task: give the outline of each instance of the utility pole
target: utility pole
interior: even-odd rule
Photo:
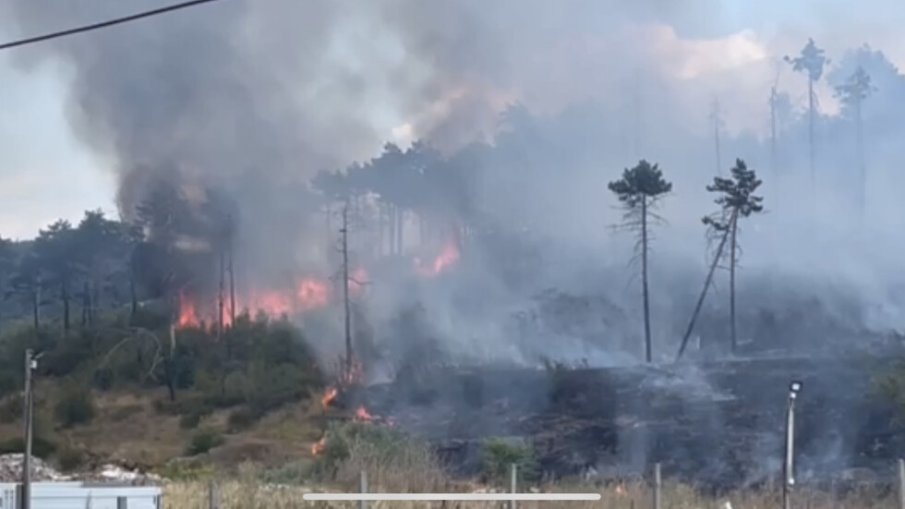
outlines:
[[[790,384],[788,397],[786,430],[785,455],[783,466],[783,489],[782,493],[783,509],[791,509],[790,492],[795,483],[794,474],[794,427],[795,405],[798,393],[802,390],[802,382],[794,381]]]
[[[344,328],[346,353],[345,366],[346,376],[351,378],[352,370],[352,358],[353,354],[352,349],[351,324],[349,293],[349,275],[348,252],[348,205],[343,207],[342,218],[342,227],[340,231],[342,236],[342,243],[341,247],[342,255],[342,267],[344,315]]]
[[[32,421],[33,411],[33,400],[32,373],[36,366],[36,359],[31,349],[26,349],[25,353],[24,374],[24,396],[25,400],[24,409],[24,418],[25,450],[23,455],[22,472],[22,480],[20,509],[30,509],[31,465],[32,445],[33,425]]]

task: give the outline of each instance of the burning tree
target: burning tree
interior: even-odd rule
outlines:
[[[794,71],[806,73],[808,78],[808,124],[809,156],[810,174],[813,184],[815,177],[815,140],[814,131],[815,127],[816,97],[814,91],[814,84],[820,80],[825,66],[829,64],[829,60],[825,56],[824,50],[816,46],[812,38],[809,38],[807,43],[802,49],[799,55],[794,58],[786,56],[785,61],[792,65]]]
[[[636,255],[640,255],[641,261],[643,313],[645,340],[645,357],[647,362],[652,362],[652,352],[650,323],[648,277],[649,219],[659,219],[650,210],[654,207],[661,196],[671,191],[673,185],[664,179],[662,173],[657,164],[652,164],[642,159],[634,168],[624,170],[622,179],[608,183],[608,188],[616,195],[626,210],[621,226],[638,233],[638,242],[636,246]]]
[[[870,77],[860,64],[849,77],[846,82],[836,87],[836,95],[846,107],[853,118],[855,126],[855,138],[857,159],[859,175],[858,205],[862,215],[866,199],[866,165],[864,153],[863,127],[862,120],[862,102],[876,89],[872,86]]]
[[[719,238],[720,240],[700,295],[681,344],[678,355],[680,358],[686,347],[719,260],[723,258],[727,240],[731,243],[729,251],[731,343],[733,353],[737,346],[735,282],[735,272],[737,264],[739,248],[737,240],[738,234],[738,219],[749,216],[753,213],[760,213],[763,209],[762,202],[763,198],[753,194],[763,182],[757,178],[755,170],[749,170],[743,160],[737,159],[736,164],[731,170],[731,178],[714,177],[713,183],[705,188],[710,192],[721,193],[714,202],[722,207],[719,211],[702,219],[703,223],[708,226],[708,235],[712,238]]]

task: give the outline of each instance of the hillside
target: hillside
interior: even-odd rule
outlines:
[[[104,318],[102,327],[81,330],[66,336],[44,329],[36,331],[26,326],[4,334],[0,343],[0,363],[4,367],[0,407],[0,451],[20,453],[22,446],[22,357],[27,346],[40,354],[34,377],[35,397],[35,454],[66,470],[110,461],[146,470],[184,469],[185,464],[236,465],[241,459],[275,465],[311,456],[310,447],[323,433],[319,399],[325,380],[300,331],[286,322],[242,316],[220,338],[213,332],[195,326],[175,331],[175,343],[170,343],[168,331],[130,325],[115,316]],[[153,322],[154,316],[144,316],[145,323]]]

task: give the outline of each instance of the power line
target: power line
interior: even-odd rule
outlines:
[[[213,2],[218,0],[193,0],[175,4],[152,10],[142,12],[124,17],[113,19],[79,27],[19,40],[7,43],[0,44],[0,50],[16,47],[93,30],[128,22],[201,4]]]

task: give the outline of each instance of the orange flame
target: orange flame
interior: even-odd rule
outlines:
[[[300,311],[309,311],[322,308],[328,305],[330,298],[330,286],[323,281],[311,278],[305,278],[299,283],[296,295]]]
[[[192,327],[198,327],[200,323],[198,317],[195,303],[184,296],[184,294],[180,292],[179,297],[179,315],[177,325],[180,329]]]
[[[415,258],[415,267],[418,274],[424,277],[434,277],[444,272],[457,263],[460,257],[458,246],[455,240],[451,240],[445,244],[440,254],[429,264],[423,264],[420,259]]]
[[[619,496],[621,497],[626,496],[627,492],[625,488],[622,484],[618,484],[615,489],[615,493]]]
[[[294,291],[252,291],[245,295],[238,295],[236,301],[236,310],[249,313],[252,317],[260,313],[273,317],[308,312],[324,308],[330,304],[331,296],[330,285],[324,280],[308,277],[300,280]],[[178,328],[199,327],[203,320],[215,327],[218,322],[217,316],[219,309],[217,298],[213,298],[202,318],[196,301],[180,293],[179,298],[179,316],[177,322]],[[223,305],[223,324],[226,328],[233,326],[228,301]]]
[[[368,412],[368,410],[363,406],[359,406],[356,412],[355,416],[356,420],[362,421],[369,422],[374,420],[374,416]]]
[[[336,399],[338,395],[338,389],[334,387],[329,387],[323,396],[321,400],[322,406],[324,410],[328,409],[331,405]]]
[[[313,444],[311,448],[312,455],[317,456],[321,454],[325,451],[327,445],[326,436],[324,436],[318,441]]]

